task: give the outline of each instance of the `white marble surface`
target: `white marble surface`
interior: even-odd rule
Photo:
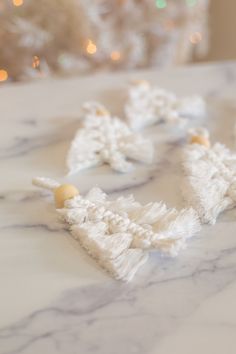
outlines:
[[[1,220],[0,247],[0,353],[49,354],[83,354],[87,353],[108,354],[128,353],[149,354],[236,354],[236,210],[225,213],[214,227],[205,226],[197,236],[189,242],[188,248],[175,259],[164,259],[153,253],[148,263],[137,275],[133,283],[126,284],[112,280],[85,254],[56,220],[56,216],[50,197],[44,196],[31,185],[31,177],[39,175],[53,177],[63,181],[65,155],[77,124],[77,117],[81,103],[87,99],[100,99],[114,112],[121,112],[122,90],[128,78],[144,78],[182,94],[199,93],[207,97],[208,119],[206,123],[210,128],[214,140],[219,140],[233,147],[233,128],[236,117],[236,63],[220,63],[166,71],[108,75],[96,75],[86,78],[75,78],[9,85],[0,87],[1,138],[0,143],[1,176],[0,193]],[[84,192],[96,183],[110,193],[133,193],[139,201],[164,200],[171,206],[179,206],[183,204],[179,188],[181,173],[179,162],[179,150],[185,134],[174,127],[166,129],[161,125],[145,133],[156,138],[161,131],[163,135],[156,144],[156,162],[151,167],[139,166],[131,175],[117,175],[105,167],[84,172],[70,179]]]

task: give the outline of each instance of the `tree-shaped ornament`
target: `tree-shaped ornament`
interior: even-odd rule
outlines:
[[[193,207],[198,213],[203,223],[207,223],[214,224],[219,214],[225,210],[236,206],[236,154],[227,149],[224,144],[215,143],[212,147],[209,140],[209,132],[205,129],[200,128],[190,131],[190,137],[189,142],[183,150],[183,168],[184,172],[183,193],[185,199],[189,207]]]
[[[77,132],[75,137],[71,145],[67,158],[67,164],[70,175],[84,169],[104,164],[108,164],[116,171],[125,173],[130,171],[133,166],[130,160],[146,163],[152,162],[153,158],[153,146],[149,139],[144,139],[141,135],[133,133],[127,125],[118,118],[112,117],[105,107],[96,102],[88,102],[83,105],[84,112],[82,126]]]
[[[179,211],[175,209],[168,209],[163,202],[149,203],[143,206],[131,196],[127,197],[122,197],[112,200],[99,188],[92,188],[85,196],[81,196],[76,188],[71,185],[62,185],[52,180],[45,178],[34,178],[33,184],[42,188],[51,190],[54,194],[57,211],[59,216],[67,226],[72,235],[89,254],[107,271],[115,278],[127,281],[131,280],[137,271],[147,260],[149,251],[154,249],[164,254],[175,256],[186,244],[186,240],[200,230],[200,225],[198,217],[196,213],[192,208]]]
[[[125,107],[125,112],[129,126],[135,131],[140,130],[146,127],[160,122],[181,124],[182,125],[186,123],[189,119],[203,116],[205,113],[205,103],[202,97],[196,95],[179,98],[173,93],[156,86],[151,86],[149,82],[142,80],[138,81],[135,81],[130,84],[127,95],[127,101]]]

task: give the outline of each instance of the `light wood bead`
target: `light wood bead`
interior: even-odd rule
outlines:
[[[147,80],[143,80],[139,79],[141,80],[132,80],[132,84],[135,85],[141,85],[145,84],[146,86],[150,86],[150,84]]]
[[[69,184],[63,184],[58,187],[54,189],[54,197],[56,208],[63,208],[64,206],[65,201],[74,197],[79,194],[79,193],[78,189],[74,186]]]
[[[203,145],[207,148],[211,147],[210,146],[210,142],[208,138],[203,136],[197,135],[196,136],[192,136],[191,139],[190,143],[193,144],[198,144]]]
[[[101,116],[105,116],[109,115],[109,111],[105,109],[99,108],[96,110],[96,115]]]

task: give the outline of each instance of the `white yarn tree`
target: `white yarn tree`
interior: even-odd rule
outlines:
[[[131,83],[128,89],[127,97],[127,101],[125,105],[125,112],[128,123],[133,130],[140,130],[145,127],[155,124],[159,122],[183,124],[192,119],[203,116],[205,113],[205,103],[202,97],[195,95],[180,98],[173,93],[162,88],[154,86],[152,87],[147,80]]]
[[[107,195],[98,188],[92,188],[84,197],[76,194],[73,186],[61,186],[56,182],[49,179],[41,178],[37,178],[33,180],[33,184],[40,187],[48,189],[54,192],[56,201],[59,197],[60,203],[57,211],[60,217],[68,227],[72,235],[102,267],[117,279],[121,279],[127,281],[131,280],[141,265],[146,262],[148,255],[148,251],[155,249],[162,253],[174,256],[178,254],[179,250],[185,247],[187,239],[195,234],[200,228],[200,224],[196,213],[192,208],[179,211],[175,209],[168,209],[163,202],[150,203],[143,205],[134,200],[133,196],[125,197],[120,197],[114,200],[109,200]],[[70,199],[68,197],[71,190]],[[64,196],[63,205],[61,203]]]
[[[67,158],[67,164],[70,175],[84,169],[105,164],[109,164],[113,170],[124,173],[130,171],[133,167],[132,161],[136,161],[144,163],[152,163],[154,152],[153,145],[148,139],[144,139],[141,135],[133,133],[126,123],[116,117],[112,117],[105,107],[97,102],[86,102],[83,106],[84,114],[83,114],[81,127],[78,130],[69,150]]]
[[[214,224],[219,214],[225,210],[232,208],[236,206],[236,153],[234,153],[228,149],[222,144],[216,143],[210,148],[210,144],[206,144],[209,134],[205,129],[198,130],[191,133],[193,141],[184,148],[183,155],[183,168],[185,176],[183,183],[183,194],[188,206],[194,208],[198,213],[203,223],[207,223]]]

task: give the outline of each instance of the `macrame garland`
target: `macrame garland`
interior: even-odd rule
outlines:
[[[33,184],[42,188],[51,190],[54,194],[58,215],[66,224],[72,235],[89,254],[107,271],[115,278],[127,281],[131,280],[139,268],[147,261],[148,255],[148,251],[155,249],[162,253],[172,256],[176,256],[181,248],[186,246],[186,240],[200,230],[200,225],[198,217],[196,213],[192,208],[179,211],[175,209],[168,209],[164,203],[160,202],[150,203],[143,205],[134,200],[133,196],[125,197],[120,197],[114,200],[109,200],[107,195],[100,188],[92,188],[83,198],[74,186],[68,185],[60,185],[56,182],[52,180],[44,178],[34,178]]]
[[[227,149],[223,144],[217,143],[210,147],[209,136],[207,131],[203,129],[199,129],[190,132],[190,143],[184,148],[183,155],[183,169],[185,175],[183,185],[183,194],[188,206],[194,208],[198,213],[201,219],[202,223],[206,223],[215,224],[218,215],[225,210],[232,208],[236,206],[236,154]]]
[[[150,163],[153,159],[153,146],[151,142],[140,135],[134,134],[126,124],[119,119],[111,116],[104,106],[96,102],[88,102],[83,105],[84,113],[82,126],[78,131],[71,145],[67,158],[67,163],[69,174],[73,174],[84,169],[101,165],[105,163],[110,165],[113,170],[124,173],[128,172],[133,168],[133,164],[129,160],[135,160],[144,163]]]
[[[173,93],[158,87],[151,87],[148,81],[137,81],[130,84],[128,91],[127,100],[125,107],[125,112],[129,126],[136,131],[148,126],[164,121],[166,123],[185,124],[189,119],[199,117],[205,115],[205,103],[202,97],[195,95],[182,98],[179,98]]]

